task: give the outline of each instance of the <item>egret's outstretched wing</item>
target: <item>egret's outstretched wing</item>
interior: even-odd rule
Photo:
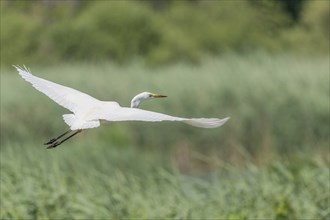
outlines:
[[[22,68],[14,66],[17,70],[21,77],[32,84],[32,86],[38,90],[46,95],[60,105],[66,108],[75,113],[84,107],[87,107],[100,101],[86,94],[71,88],[60,85],[41,78],[35,76],[31,74],[31,73],[26,67]]]
[[[118,107],[119,108],[109,110],[108,112],[105,108],[100,119],[111,121],[147,121],[151,122],[168,121],[180,121],[193,126],[205,128],[215,128],[220,126],[224,124],[229,118],[229,117],[223,119],[213,118],[184,118],[176,117],[160,113],[139,109],[134,108]]]

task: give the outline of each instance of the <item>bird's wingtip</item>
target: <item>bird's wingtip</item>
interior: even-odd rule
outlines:
[[[28,73],[31,74],[31,72],[29,68],[28,68],[24,65],[23,64],[23,69],[21,66],[15,65],[11,65],[15,68],[17,68],[15,69],[19,72],[22,72],[23,71]]]

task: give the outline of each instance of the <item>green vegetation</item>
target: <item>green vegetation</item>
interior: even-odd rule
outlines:
[[[90,64],[70,63],[57,66],[29,66],[36,75],[70,86],[104,100],[115,100],[125,107],[136,93],[146,90],[169,95],[167,99],[150,101],[143,104],[142,108],[180,116],[195,117],[201,116],[220,117],[230,116],[231,120],[222,128],[209,130],[196,128],[177,123],[150,123],[136,122],[111,124],[84,132],[55,150],[44,150],[42,142],[68,129],[60,117],[67,111],[51,101],[20,78],[13,68],[3,68],[1,74],[1,150],[0,219],[47,219],[154,218],[158,217],[188,219],[194,218],[253,219],[326,219],[330,216],[329,203],[329,108],[329,57],[298,57],[287,55],[269,55],[262,52],[246,55],[226,54],[219,57],[202,60],[200,65],[177,64],[155,69],[147,69],[138,61],[124,67],[109,63]]]
[[[150,65],[164,64],[180,60],[195,63],[201,62],[204,55],[218,55],[229,51],[244,52],[263,50],[274,53],[279,53],[290,50],[295,53],[314,54],[328,54],[329,42],[329,0],[307,1],[204,1],[110,1],[1,1],[1,65],[6,65],[14,63],[37,64],[52,64],[62,61],[90,61],[109,60],[123,63],[137,57],[142,58]],[[281,2],[290,2],[298,5],[296,12],[289,14],[283,8]]]
[[[161,162],[161,155],[154,155],[150,157],[147,152],[138,150],[135,146],[128,146],[124,149],[102,140],[90,140],[86,135],[83,140],[77,141],[52,151],[44,150],[40,144],[35,142],[24,142],[20,144],[11,144],[1,149],[1,219],[112,219],[135,218],[151,219],[160,218],[183,219],[204,219],[208,218],[219,219],[325,219],[329,216],[329,197],[327,193],[329,186],[329,172],[327,164],[313,162],[303,163],[297,167],[294,163],[281,161],[277,162],[266,168],[259,168],[252,165],[243,170],[231,167],[206,173],[191,175],[179,174],[173,163],[166,164]]]
[[[177,219],[329,219],[330,213],[330,168],[329,135],[330,131],[329,74],[329,0],[298,0],[272,1],[266,0],[224,1],[190,0],[184,1],[164,0],[142,1],[37,1],[1,0],[0,5],[1,13],[0,52],[1,76],[0,189],[0,219],[154,219],[158,218]],[[75,88],[103,100],[115,100],[127,107],[134,95],[145,90],[168,95],[167,99],[150,101],[142,104],[142,108],[185,117],[232,117],[226,125],[218,129],[201,129],[178,123],[155,123],[133,122],[105,124],[100,128],[85,131],[56,149],[46,150],[42,144],[68,129],[60,116],[68,112],[41,94],[19,77],[12,65],[25,64],[38,76]]]

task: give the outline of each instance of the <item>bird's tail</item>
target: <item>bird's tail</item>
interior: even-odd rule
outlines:
[[[70,128],[75,120],[75,118],[74,114],[65,114],[64,113],[63,118],[66,124],[70,126]]]
[[[64,113],[63,118],[65,122],[65,123],[69,125],[71,130],[87,129],[92,128],[99,127],[100,125],[100,124],[99,120],[91,120],[89,121],[81,120],[78,118],[73,114],[65,114]]]
[[[226,122],[231,118],[227,117],[222,119],[214,118],[195,118],[189,119],[182,121],[185,123],[196,127],[209,128],[214,128],[219,127],[226,123]]]

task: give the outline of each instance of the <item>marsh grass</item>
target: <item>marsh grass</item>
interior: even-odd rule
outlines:
[[[329,198],[327,192],[329,185],[329,171],[325,163],[314,162],[302,163],[297,167],[288,161],[279,161],[262,168],[250,164],[246,169],[240,169],[230,166],[211,172],[205,172],[197,174],[180,174],[174,164],[161,162],[161,156],[141,152],[136,148],[118,148],[101,141],[92,143],[88,142],[71,144],[64,150],[46,151],[32,143],[27,143],[19,145],[10,145],[1,151],[1,219],[88,219],[159,218],[203,219],[207,218],[224,219],[273,219],[277,218],[290,219],[326,219],[329,214]]]
[[[147,69],[138,61],[124,67],[107,63],[91,64],[72,63],[49,67],[29,66],[35,75],[78,89],[103,100],[115,100],[124,106],[128,106],[131,98],[137,93],[146,90],[168,95],[168,98],[144,103],[142,108],[179,116],[196,117],[221,117],[230,116],[231,120],[221,129],[205,130],[174,123],[115,123],[85,132],[56,149],[51,151],[43,149],[43,142],[67,129],[60,116],[67,111],[51,101],[20,78],[13,68],[1,67],[1,210],[0,219],[81,219],[164,218],[189,219],[193,218],[248,219],[325,219],[329,217],[329,131],[329,67],[327,58],[316,58],[284,56],[274,56],[258,53],[243,57],[233,54],[203,61],[200,66],[178,64],[157,69]]]

